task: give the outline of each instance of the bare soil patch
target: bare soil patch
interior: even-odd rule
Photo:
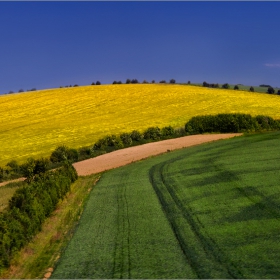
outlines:
[[[234,133],[230,134],[218,134],[196,135],[187,136],[183,137],[155,142],[142,145],[119,150],[93,158],[79,162],[73,164],[79,176],[84,176],[92,174],[101,172],[129,164],[133,162],[141,160],[146,158],[164,153],[170,151],[196,145],[217,140],[230,138],[242,135],[242,133]]]

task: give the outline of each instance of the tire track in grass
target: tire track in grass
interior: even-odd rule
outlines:
[[[185,205],[183,205],[178,195],[174,190],[174,187],[169,184],[164,177],[163,172],[164,168],[169,164],[174,162],[180,159],[180,157],[154,166],[150,169],[150,180],[161,203],[164,211],[176,237],[188,261],[197,274],[199,278],[242,278],[240,271],[229,262],[217,245],[214,240],[202,233],[199,225],[201,221],[195,221],[190,208]],[[195,241],[195,245],[191,243]]]
[[[246,187],[244,188],[240,187],[236,187],[237,190],[250,201],[256,206],[261,209],[273,215],[273,217],[277,218],[278,220],[280,217],[280,212],[279,205],[277,204],[272,200],[268,197],[264,195],[254,187]],[[257,197],[261,199],[261,201],[255,198],[253,197]]]
[[[130,225],[129,214],[128,203],[126,191],[127,189],[125,185],[124,190],[124,195],[126,210],[127,229],[127,250],[128,266],[128,277],[130,280],[131,276],[131,266],[130,249]]]
[[[130,270],[131,266],[130,251],[130,227],[129,214],[127,197],[126,192],[126,186],[118,186],[117,198],[118,218],[118,234],[117,239],[115,245],[114,257],[113,278],[126,279],[131,277]]]
[[[167,167],[169,163],[164,163],[161,167],[160,173],[163,183],[167,188],[173,199],[176,204],[180,209],[185,218],[191,226],[194,232],[208,257],[213,259],[212,262],[218,264],[217,268],[218,272],[223,270],[229,274],[226,277],[230,276],[232,278],[243,278],[243,275],[237,267],[228,259],[215,241],[206,231],[202,232],[201,228],[205,228],[203,224],[198,217],[192,214],[193,212],[191,208],[187,204],[183,204],[180,198],[185,194],[179,195],[180,190],[182,193],[182,188],[178,188],[177,194],[174,190],[174,186],[167,181],[164,177],[163,169]],[[226,171],[227,174],[232,172]],[[176,159],[172,161],[173,163]],[[220,264],[220,268],[218,267]]]

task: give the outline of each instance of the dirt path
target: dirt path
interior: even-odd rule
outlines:
[[[179,149],[217,140],[230,138],[242,135],[242,133],[233,133],[231,134],[217,134],[199,135],[195,135],[187,136],[179,138],[160,141],[132,147],[124,149],[119,150],[86,160],[79,162],[73,164],[79,176],[85,176],[126,165],[139,160],[147,158],[151,156],[158,155],[164,153],[168,151]],[[11,182],[24,180],[24,178],[20,178],[14,180],[0,183],[0,187],[5,185]]]
[[[101,172],[107,170],[123,166],[136,161],[147,158],[151,156],[158,155],[172,150],[179,149],[196,145],[217,140],[230,138],[242,135],[242,133],[235,133],[231,134],[220,134],[198,135],[194,135],[173,139],[150,143],[142,145],[119,150],[109,153],[93,158],[79,162],[73,164],[79,176],[83,176]]]

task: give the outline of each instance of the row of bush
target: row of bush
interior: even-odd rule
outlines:
[[[45,158],[37,159],[29,158],[24,164],[20,165],[14,160],[8,163],[5,168],[0,167],[0,182],[21,177],[26,177],[28,181],[32,181],[33,177],[41,172],[58,167],[66,160],[72,163],[98,156],[115,150],[156,141],[179,137],[192,134],[209,133],[219,133],[252,131],[271,130],[280,130],[280,122],[267,116],[259,116],[253,117],[248,114],[219,114],[214,116],[213,115],[199,116],[194,117],[186,123],[185,128],[179,129],[175,129],[169,126],[163,128],[155,127],[151,127],[147,129],[142,133],[136,130],[129,133],[123,133],[119,135],[108,135],[98,140],[94,145],[77,149],[69,148],[63,145],[56,148],[52,153],[49,158]]]
[[[142,133],[136,130],[135,130],[130,133],[123,133],[119,135],[109,135],[98,140],[94,145],[77,149],[70,148],[64,145],[57,147],[51,154],[49,158],[33,159],[35,158],[28,158],[26,162],[20,165],[15,160],[9,161],[5,167],[0,167],[0,182],[18,178],[21,177],[26,177],[28,181],[32,181],[33,177],[40,173],[60,166],[66,160],[72,163],[94,157],[114,150],[161,140],[183,136],[185,135],[184,129],[175,129],[170,126],[162,128],[150,127]]]
[[[208,83],[204,81],[202,85],[204,86],[202,87],[215,88],[220,88],[220,86],[217,82],[216,84],[212,83]],[[267,87],[267,89],[266,93],[272,94],[276,93],[276,90],[272,87],[268,85],[260,85],[260,87]],[[226,89],[230,89],[230,85],[228,83],[224,83],[226,84],[221,85],[221,88]],[[254,92],[255,90],[253,86],[252,85],[249,89],[250,92]],[[239,85],[235,85],[233,89],[235,90],[239,90]],[[279,91],[278,89],[277,94],[280,95],[280,90]]]
[[[36,176],[31,183],[21,188],[17,189],[13,196],[9,202],[9,206],[2,212],[0,214],[0,268],[8,267],[13,256],[17,252],[32,239],[33,236],[41,230],[42,225],[44,221],[55,209],[57,204],[66,194],[70,190],[70,186],[77,178],[77,172],[71,164],[65,163],[63,166],[55,171],[49,171]]]
[[[261,115],[254,117],[248,114],[243,114],[237,113],[235,114],[223,114],[213,115],[197,116],[192,118],[186,123],[185,128],[187,134],[216,133],[226,133],[247,132],[251,132],[271,130],[280,130],[280,121],[267,116],[263,116]]]

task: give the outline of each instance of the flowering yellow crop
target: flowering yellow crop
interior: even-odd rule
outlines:
[[[70,147],[75,148],[94,144],[100,138],[109,134],[119,134],[123,132],[130,132],[135,129],[141,131],[151,126],[165,126],[182,127],[192,116],[221,113],[248,113],[254,116],[260,114],[267,115],[280,120],[280,96],[273,95],[221,89],[214,89],[185,85],[155,84],[125,84],[121,85],[105,85],[76,87],[46,90],[0,96],[0,166],[4,165],[9,161],[14,159],[21,163],[29,157],[49,156],[58,145],[64,144]]]

